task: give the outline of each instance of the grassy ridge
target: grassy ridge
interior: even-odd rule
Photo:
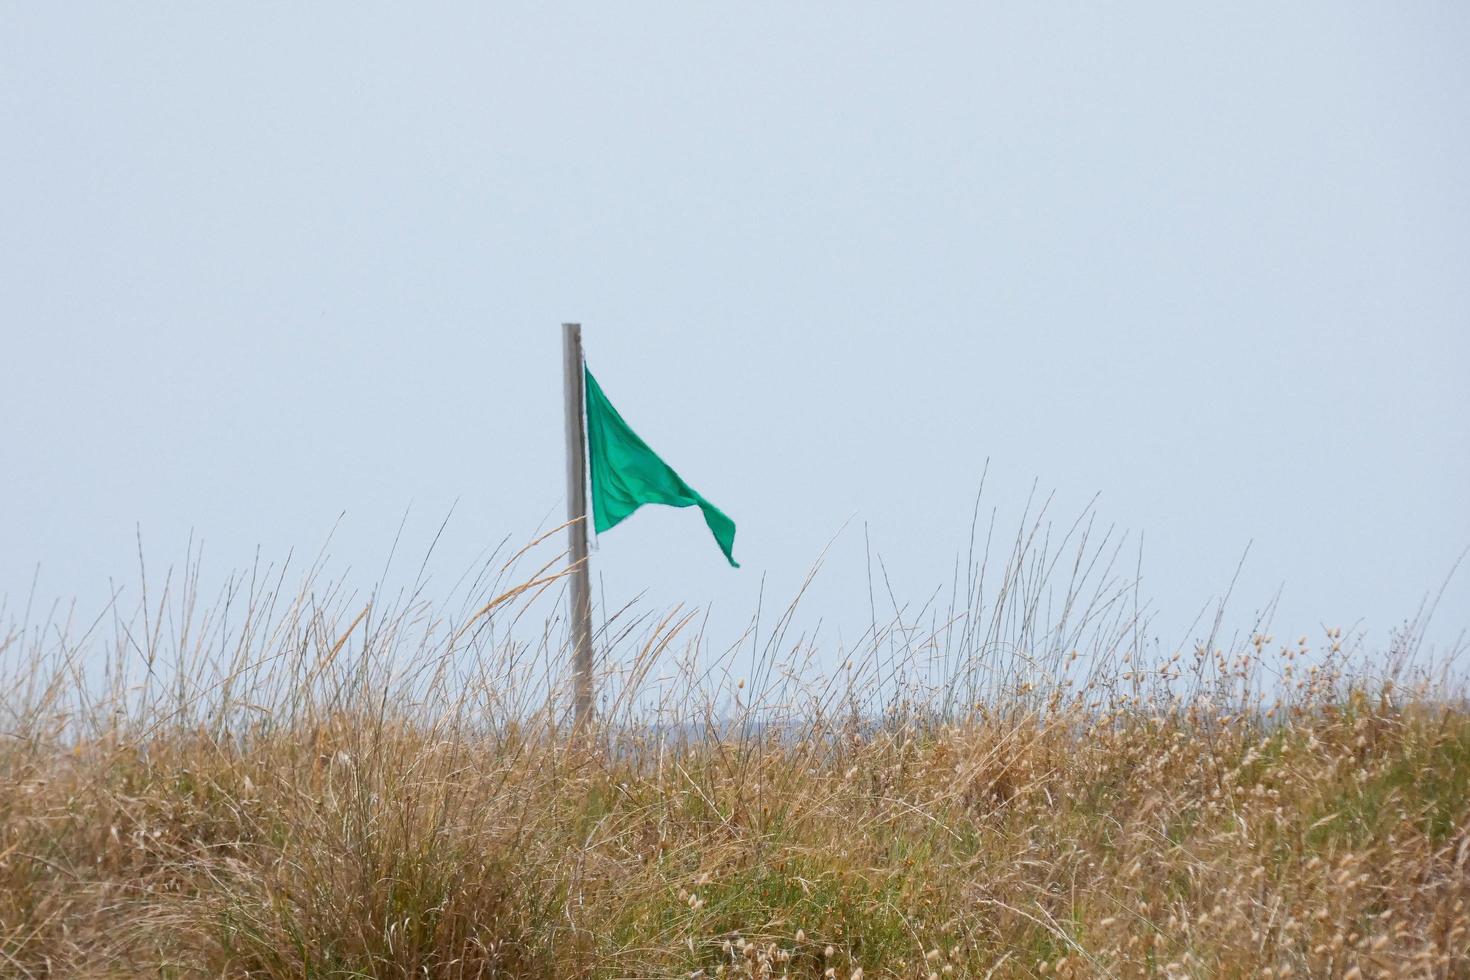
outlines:
[[[1470,976],[1470,714],[1409,665],[1405,648],[1351,665],[1340,630],[1280,647],[1261,633],[1144,662],[1115,592],[1070,578],[1054,608],[1076,610],[1086,629],[1025,614],[1049,594],[1012,559],[983,598],[963,607],[976,643],[943,645],[957,617],[947,611],[925,643],[881,629],[830,677],[810,669],[808,643],[777,630],[746,672],[711,665],[685,617],[605,627],[606,697],[595,729],[569,731],[560,645],[513,640],[507,625],[556,595],[554,560],[518,584],[473,581],[461,612],[436,615],[412,597],[394,607],[322,590],[242,589],[232,618],[202,614],[187,584],[115,630],[117,651],[94,681],[78,659],[96,631],[13,629],[1,649],[9,665],[0,756],[0,975],[20,977],[603,977]]]
[[[1470,716],[1354,693],[1344,703],[1297,710],[1281,727],[1195,715],[999,714],[931,728],[911,727],[815,740],[644,745],[641,759],[558,740],[476,737],[453,739],[350,714],[226,743],[202,733],[172,732],[144,745],[95,740],[64,754],[10,745],[0,792],[0,951],[11,975],[354,977],[788,975],[888,976],[1211,975],[1463,975],[1466,970],[1470,783]]]

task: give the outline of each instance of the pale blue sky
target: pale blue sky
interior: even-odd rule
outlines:
[[[40,562],[40,594],[97,598],[132,573],[137,524],[156,564],[181,559],[192,528],[216,573],[296,547],[315,550],[344,510],[334,549],[338,566],[370,583],[409,504],[408,544],[422,546],[458,499],[440,558],[447,575],[502,535],[523,538],[563,510],[560,321],[584,322],[590,361],[611,398],[651,444],[739,523],[739,572],[727,568],[693,511],[643,512],[602,541],[595,561],[610,598],[713,604],[735,623],[753,610],[757,589],[788,597],[825,542],[851,517],[813,601],[827,621],[867,620],[863,523],[901,595],[918,600],[949,578],[987,456],[987,503],[1014,512],[1035,478],[1067,519],[1096,492],[1102,521],[1145,534],[1144,592],[1157,602],[1166,644],[1229,579],[1246,542],[1254,542],[1233,606],[1242,621],[1282,585],[1281,632],[1360,622],[1381,635],[1441,581],[1470,537],[1470,5],[1455,3],[1044,4],[1003,4],[5,4],[0,7],[0,426],[0,592],[23,597]],[[1446,636],[1470,622],[1470,572],[1461,572],[1440,613]]]

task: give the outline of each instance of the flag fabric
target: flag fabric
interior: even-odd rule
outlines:
[[[705,521],[730,565],[739,567],[732,554],[736,526],[733,521],[711,502],[694,490],[631,429],[607,398],[589,370],[585,367],[585,405],[595,530],[600,533],[611,529],[647,502],[678,507],[696,506],[702,511]]]

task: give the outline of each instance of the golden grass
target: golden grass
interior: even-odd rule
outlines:
[[[514,590],[475,586],[476,627],[413,604],[360,617],[351,598],[249,595],[243,631],[204,618],[191,633],[161,613],[127,627],[105,684],[88,684],[74,639],[44,653],[37,629],[15,629],[0,650],[13,659],[0,752],[0,975],[19,977],[1189,977],[1470,976],[1470,714],[1435,686],[1402,687],[1342,661],[1340,632],[1280,648],[1259,634],[1227,652],[1210,644],[1142,667],[1127,621],[1093,632],[1082,655],[1046,639],[1078,635],[1050,628],[979,640],[931,688],[900,681],[920,655],[894,656],[896,634],[874,634],[866,655],[827,679],[772,654],[744,681],[706,687],[708,665],[690,658],[682,688],[654,669],[674,657],[678,616],[602,639],[623,657],[595,731],[568,732],[557,643],[521,645],[492,627],[531,591],[488,611],[485,600]],[[1036,642],[1022,662],[982,657],[1019,639]],[[979,663],[989,679],[978,694],[967,680]],[[1013,575],[1015,602],[1031,593]]]

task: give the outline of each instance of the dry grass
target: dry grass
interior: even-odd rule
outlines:
[[[20,977],[595,977],[1470,976],[1470,713],[1414,665],[1417,632],[1406,629],[1373,671],[1350,657],[1340,630],[1282,645],[1257,632],[1144,662],[1131,590],[1111,577],[1115,551],[1079,526],[1057,545],[1033,529],[1018,537],[987,585],[984,556],[962,575],[944,612],[894,610],[830,677],[812,670],[812,642],[787,635],[795,616],[715,657],[686,618],[613,618],[600,637],[609,667],[598,729],[577,735],[567,730],[557,623],[525,643],[527,616],[556,598],[555,565],[519,574],[526,555],[465,586],[458,614],[434,613],[414,593],[393,604],[304,587],[289,593],[260,573],[233,582],[206,614],[191,575],[129,617],[84,626],[15,624],[1,647],[9,673],[0,712],[0,975]]]

